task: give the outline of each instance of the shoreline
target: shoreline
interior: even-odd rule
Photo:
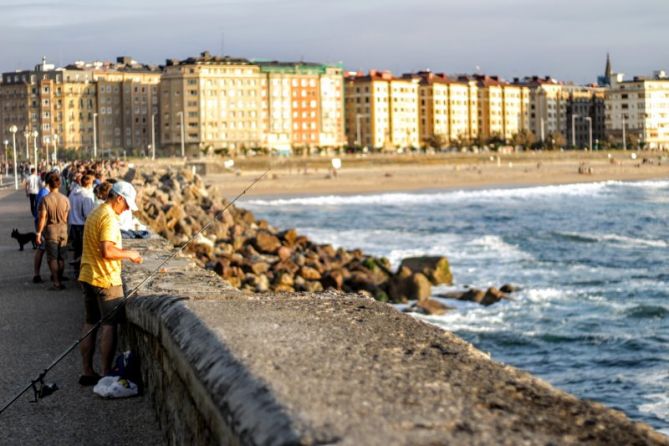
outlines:
[[[306,172],[284,167],[273,168],[268,177],[253,187],[246,195],[262,199],[293,198],[336,195],[344,196],[410,192],[419,193],[465,190],[500,189],[524,187],[595,183],[610,181],[656,181],[669,180],[669,164],[643,164],[629,160],[588,160],[586,166],[593,170],[592,174],[578,173],[582,159],[538,159],[532,162],[476,163],[423,164],[419,163],[407,164],[374,165],[341,169],[335,178],[330,170],[322,167]],[[215,185],[226,195],[236,195],[265,171],[256,169],[243,169],[235,173],[209,174],[202,177],[207,184]]]

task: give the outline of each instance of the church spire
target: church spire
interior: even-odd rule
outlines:
[[[610,81],[610,80],[612,76],[612,71],[610,58],[610,54],[607,52],[606,64],[604,76]]]

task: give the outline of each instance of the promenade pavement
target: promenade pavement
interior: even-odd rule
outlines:
[[[13,227],[23,232],[34,231],[28,201],[23,191],[0,190],[0,407],[10,400],[79,337],[83,321],[82,293],[68,268],[67,274],[70,278],[63,291],[49,291],[49,271],[44,258],[41,275],[45,282],[40,284],[32,284],[33,252],[31,245],[27,245],[22,252],[18,250],[18,243],[9,236]],[[103,400],[94,394],[91,387],[82,387],[77,383],[82,365],[78,347],[48,373],[45,382],[56,382],[60,390],[36,403],[31,403],[32,391],[27,392],[0,416],[0,445],[110,445],[123,445],[140,444],[144,446],[164,444],[150,399],[146,396],[120,400]]]

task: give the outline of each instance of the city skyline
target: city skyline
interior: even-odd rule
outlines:
[[[316,0],[196,1],[185,5],[174,0],[131,2],[124,0],[98,2],[92,9],[87,2],[42,0],[34,2],[2,1],[4,24],[0,29],[0,38],[4,41],[0,69],[4,71],[32,68],[43,56],[60,66],[78,60],[113,60],[116,56],[128,55],[143,63],[162,64],[169,58],[184,58],[208,49],[213,53],[252,58],[313,61],[331,63],[342,62],[347,70],[383,69],[398,73],[429,69],[436,72],[496,74],[506,78],[540,75],[581,84],[593,82],[602,72],[607,51],[611,53],[614,71],[627,73],[627,77],[650,74],[657,69],[664,69],[669,50],[661,44],[669,35],[662,22],[669,10],[669,4],[660,0],[642,0],[634,4],[596,0],[583,5],[571,0],[561,2],[517,0],[502,3],[489,0],[477,0],[465,5],[449,1],[419,0],[412,2],[369,0],[361,4],[348,0],[329,2]]]

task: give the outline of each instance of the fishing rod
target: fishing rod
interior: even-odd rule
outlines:
[[[12,399],[0,409],[0,415],[11,406],[23,395],[28,391],[32,389],[34,393],[34,399],[30,402],[38,402],[38,400],[51,394],[59,388],[55,383],[48,384],[44,383],[44,379],[49,371],[51,370],[70,353],[85,339],[100,327],[102,323],[114,315],[125,302],[136,294],[139,289],[159,272],[163,266],[174,258],[184,250],[191,242],[208,228],[215,220],[211,220],[193,235],[182,245],[155,268],[137,285],[104,317],[99,320],[91,329],[78,339],[68,348],[62,353],[34,379],[27,385]],[[261,176],[257,178],[224,207],[220,214],[222,214],[236,202],[240,198],[246,194],[252,187],[263,179],[271,170],[269,167]]]

